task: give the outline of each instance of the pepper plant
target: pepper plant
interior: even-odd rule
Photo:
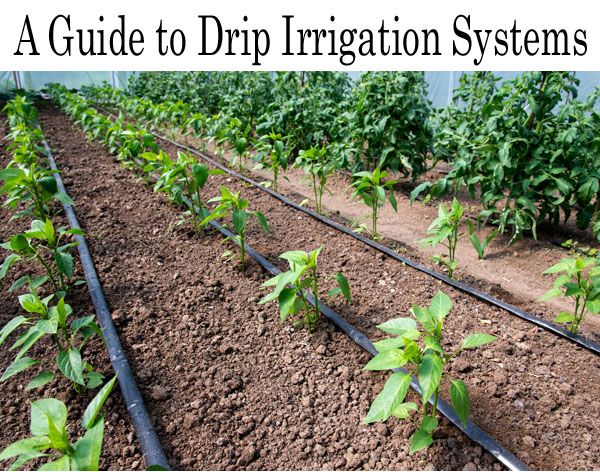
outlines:
[[[376,240],[379,236],[377,230],[378,213],[379,209],[385,204],[387,198],[394,209],[397,213],[397,202],[394,193],[393,188],[396,183],[394,180],[385,180],[388,175],[388,172],[377,167],[372,172],[366,171],[357,172],[353,175],[354,181],[351,186],[355,188],[352,197],[360,197],[366,205],[371,208],[371,235]]]
[[[189,217],[196,232],[202,227],[200,223],[209,213],[201,196],[201,192],[208,180],[209,175],[222,175],[223,171],[210,169],[206,165],[198,163],[192,155],[182,152],[177,152],[177,159],[173,160],[168,154],[161,150],[158,154],[151,152],[142,153],[141,157],[148,163],[143,170],[147,173],[155,174],[157,178],[154,187],[154,191],[167,193],[173,201],[188,208],[184,217]]]
[[[4,343],[10,335],[20,328],[28,327],[27,331],[20,335],[10,349],[19,349],[13,361],[6,369],[1,377],[0,381],[4,381],[41,362],[26,355],[33,346],[44,337],[49,336],[52,340],[57,351],[56,365],[61,373],[72,382],[77,390],[83,387],[90,389],[95,388],[102,383],[103,375],[94,370],[92,365],[83,359],[82,352],[89,339],[96,335],[102,338],[101,332],[92,315],[72,320],[69,319],[73,311],[70,305],[65,303],[64,298],[60,298],[55,306],[49,303],[55,298],[54,294],[41,299],[34,290],[30,292],[19,296],[19,301],[24,313],[14,317],[0,330],[0,345]],[[53,368],[42,372],[32,379],[27,388],[38,388],[51,381],[54,377]],[[43,359],[42,364],[54,364],[48,359]]]
[[[421,241],[422,245],[434,247],[440,244],[446,247],[448,251],[447,260],[444,255],[439,255],[433,256],[433,260],[437,263],[446,267],[448,271],[448,275],[451,279],[457,267],[456,256],[456,249],[458,242],[462,235],[459,231],[459,226],[462,220],[463,212],[464,211],[459,201],[455,197],[449,210],[443,203],[439,205],[438,213],[438,217],[432,222],[427,231],[428,237]]]
[[[322,214],[322,199],[327,183],[329,176],[334,173],[336,167],[334,162],[328,158],[328,149],[324,146],[319,147],[312,147],[306,150],[301,150],[295,162],[295,166],[300,168],[309,175],[315,203],[315,209],[317,213]]]
[[[237,165],[240,173],[245,172],[245,161],[249,152],[249,137],[251,130],[249,123],[245,127],[239,118],[232,118],[222,130],[222,136],[219,140],[220,145],[221,144],[227,143],[233,147],[235,155],[231,165]]]
[[[32,216],[44,220],[50,216],[50,203],[54,200],[72,205],[75,203],[64,193],[58,191],[56,182],[53,176],[55,171],[39,168],[35,162],[26,167],[10,167],[0,170],[0,181],[4,181],[4,185],[0,189],[0,193],[5,194],[6,199],[3,205],[15,210],[21,204],[25,209],[18,212],[10,219],[14,219],[26,216]]]
[[[262,284],[262,287],[275,287],[273,291],[261,299],[259,303],[264,304],[277,299],[281,318],[284,322],[290,316],[302,315],[302,320],[297,322],[303,324],[310,334],[314,332],[321,316],[318,265],[318,256],[323,248],[318,248],[308,253],[301,251],[291,251],[281,254],[280,258],[288,261],[290,269],[281,273]],[[340,272],[335,275],[338,286],[328,293],[328,298],[341,293],[349,303],[351,301],[350,288],[345,276]],[[308,301],[307,294],[312,295],[312,302]]]
[[[438,291],[427,308],[413,304],[411,311],[414,318],[399,318],[388,321],[378,326],[379,329],[396,337],[382,340],[375,343],[378,354],[368,362],[363,370],[378,371],[401,368],[405,369],[390,375],[383,388],[373,402],[364,420],[366,424],[388,420],[391,416],[403,419],[408,418],[413,411],[419,411],[415,402],[404,402],[414,374],[416,375],[421,389],[420,399],[422,404],[420,426],[412,436],[410,452],[412,454],[433,444],[433,432],[438,425],[437,408],[445,367],[464,351],[487,344],[495,340],[494,336],[483,333],[474,333],[465,337],[460,345],[453,350],[447,350],[444,346],[444,320],[453,308],[452,299],[442,292]],[[470,401],[467,385],[462,380],[451,380],[450,385],[450,398],[456,414],[465,426],[469,423]]]
[[[271,233],[265,216],[259,211],[250,211],[247,209],[250,203],[249,200],[241,198],[240,192],[234,193],[225,186],[220,186],[220,196],[210,199],[207,203],[218,203],[211,213],[202,220],[200,224],[205,227],[212,219],[230,218],[233,224],[234,236],[225,239],[233,239],[240,247],[240,270],[245,271],[246,256],[245,237],[248,219],[252,217],[256,218],[265,233]]]
[[[101,411],[113,388],[117,377],[115,376],[95,396],[85,410],[82,419],[81,426],[86,433],[73,444],[67,431],[68,410],[64,403],[54,398],[45,398],[31,403],[31,416],[30,427],[31,437],[14,442],[5,448],[0,454],[0,462],[16,458],[9,470],[18,470],[32,460],[44,458],[48,461],[38,470],[56,470],[75,471],[82,470],[95,471],[99,470],[104,432],[104,418]]]
[[[256,149],[259,151],[258,156],[259,163],[258,168],[264,169],[265,168],[270,169],[273,175],[273,190],[278,192],[278,179],[280,167],[285,173],[288,163],[288,151],[284,137],[277,133],[271,132],[270,134],[262,136],[256,143]]]
[[[69,288],[69,282],[73,277],[73,257],[71,253],[72,249],[77,246],[77,242],[68,242],[63,244],[65,238],[71,235],[81,235],[85,234],[79,229],[68,229],[64,227],[55,228],[48,218],[45,222],[38,220],[32,221],[30,230],[23,233],[12,236],[10,240],[0,245],[3,249],[11,251],[0,266],[0,280],[4,278],[11,266],[20,261],[34,261],[40,264],[44,270],[43,281],[50,281],[55,291],[66,293]]]
[[[561,296],[573,299],[574,307],[572,311],[563,311],[553,320],[557,323],[566,324],[570,333],[577,334],[581,323],[587,314],[596,315],[600,312],[600,266],[597,259],[589,257],[579,257],[575,258],[563,258],[560,262],[545,270],[543,274],[559,274],[555,280],[552,288],[538,300],[544,301]]]
[[[478,255],[478,259],[483,260],[485,256],[485,251],[487,247],[491,242],[498,234],[498,230],[496,229],[492,230],[489,234],[482,239],[478,238],[475,233],[475,229],[473,223],[468,219],[467,222],[469,232],[469,236],[471,243]]]

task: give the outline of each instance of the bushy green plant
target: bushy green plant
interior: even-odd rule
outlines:
[[[397,181],[391,180],[385,180],[388,175],[388,172],[377,167],[373,172],[365,171],[358,172],[353,175],[354,181],[352,184],[354,191],[351,197],[358,197],[362,199],[365,205],[371,209],[371,234],[374,239],[379,237],[377,230],[378,214],[379,208],[383,207],[387,198],[395,211],[397,211],[397,203],[393,188]]]
[[[560,262],[545,270],[543,274],[559,274],[555,280],[552,288],[541,297],[539,301],[546,301],[561,296],[571,298],[574,303],[573,311],[563,311],[553,320],[557,323],[566,324],[570,332],[576,334],[581,323],[588,314],[597,315],[600,311],[600,267],[596,258],[586,257],[578,257],[576,258],[563,258]]]
[[[419,411],[415,402],[404,402],[414,373],[417,377],[421,390],[422,411],[420,425],[412,437],[410,453],[416,452],[427,447],[433,443],[433,432],[438,425],[437,414],[437,406],[444,373],[444,367],[451,363],[461,352],[487,344],[493,341],[496,337],[482,333],[476,333],[466,336],[460,345],[453,350],[448,350],[444,346],[444,320],[453,308],[452,300],[442,292],[437,292],[427,308],[413,304],[411,311],[414,318],[399,318],[388,321],[378,326],[379,330],[397,336],[374,343],[378,353],[363,369],[376,371],[403,368],[408,371],[394,373],[390,375],[382,390],[374,400],[364,420],[366,424],[388,420],[391,416],[406,420],[413,411]],[[469,416],[470,404],[468,389],[462,380],[452,380],[450,384],[450,398],[455,411],[462,422],[467,425]],[[428,404],[432,398],[432,405]]]
[[[281,273],[262,284],[262,287],[275,287],[273,291],[261,299],[260,303],[262,304],[277,300],[278,302],[281,319],[285,320],[291,316],[301,315],[303,317],[296,323],[302,323],[311,334],[315,331],[321,315],[321,310],[318,302],[320,299],[318,265],[318,257],[322,248],[318,248],[310,252],[298,251],[288,251],[279,256],[288,262],[290,269]],[[328,298],[342,293],[349,303],[351,299],[349,284],[345,276],[341,273],[337,273],[335,277],[338,285],[328,293]],[[313,296],[314,304],[310,303],[306,296],[307,292]]]

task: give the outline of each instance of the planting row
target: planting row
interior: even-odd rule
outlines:
[[[401,332],[399,339],[387,341],[381,347],[381,353],[378,361],[385,365],[386,369],[393,365],[395,366],[412,363],[418,358],[416,373],[423,375],[423,384],[432,383],[435,391],[439,386],[441,371],[436,367],[444,362],[444,358],[448,361],[453,360],[453,356],[447,354],[448,345],[440,353],[433,344],[436,337],[437,329],[442,330],[440,323],[447,313],[445,310],[449,309],[448,303],[442,294],[435,296],[436,306],[428,309],[421,309],[415,305],[413,311],[417,320],[421,323],[423,328],[424,323],[430,323],[430,329],[435,332],[428,335],[426,344],[415,343],[411,333],[413,323],[415,323],[414,319],[401,319],[395,322],[399,325],[396,329]],[[105,120],[105,130],[98,132],[98,136],[106,136],[107,143],[115,133],[110,131],[112,126],[120,126],[127,131],[123,140],[137,141],[137,145],[126,145],[126,152],[118,152],[119,157],[126,163],[139,167],[139,162],[144,162],[151,154],[158,155],[157,150],[151,150],[156,144],[142,131],[138,130],[133,126],[108,120],[103,116],[91,110],[87,109],[87,105],[78,96],[66,94],[56,89],[52,92],[64,105],[72,110],[80,109],[75,116],[81,124],[101,122]],[[399,381],[401,377],[394,374],[390,380],[390,386],[388,390],[384,387],[385,394],[377,399],[372,406],[372,415],[377,416],[393,415],[395,410],[393,402],[401,403],[404,397],[402,393],[403,385]],[[282,311],[286,315],[296,313],[287,309],[303,308],[302,302],[298,303],[298,292],[291,287],[290,291],[284,289],[287,282],[298,281],[292,275],[288,275],[288,280],[282,283],[279,295],[284,294],[281,298],[277,296]],[[424,419],[413,437],[414,446],[419,445],[421,440],[425,445],[431,437],[430,428],[433,424],[429,412],[424,412]],[[155,166],[150,167],[142,163],[141,168],[151,173],[160,180],[166,169],[172,169],[174,151],[173,153],[162,155],[162,161],[169,164],[162,169]],[[461,393],[462,384],[458,382],[451,385],[451,399],[456,401],[455,406],[458,412],[462,407],[459,402],[461,397],[466,398]],[[493,339],[484,335],[478,335],[464,341],[463,348],[469,348],[481,343],[489,342]],[[184,193],[180,187],[175,193],[167,192],[175,201],[189,205],[185,200],[194,200],[185,197]],[[301,264],[300,259],[303,253],[296,252],[286,255],[292,259],[292,272],[295,264],[304,268],[310,264]],[[217,202],[219,206],[237,192],[228,191],[221,195]],[[242,228],[245,233],[246,227],[235,221],[232,211],[230,215],[233,229]],[[413,406],[404,406],[398,410],[398,416],[406,416]],[[412,353],[418,357],[410,357],[415,345],[419,350]],[[94,134],[94,127],[87,128],[90,134]],[[247,216],[243,216],[243,224],[247,222]],[[309,277],[311,284],[316,279]],[[301,262],[311,262],[308,258]],[[150,155],[143,156],[149,151]],[[424,360],[425,366],[420,365]],[[389,343],[388,349],[384,346]],[[268,229],[268,225],[262,225]],[[308,256],[304,252],[304,257]],[[425,331],[429,330],[426,326]],[[473,342],[473,346],[469,344]]]
[[[239,135],[240,120],[234,119],[223,129],[216,125],[212,130],[204,124],[198,124],[198,115],[188,115],[186,109],[180,104],[161,106],[147,101],[129,98],[116,89],[87,89],[93,100],[109,104],[125,112],[133,119],[141,119],[148,126],[169,129],[171,134],[190,135],[204,143],[215,139],[222,153],[228,146],[236,153],[235,162],[242,173],[245,167],[244,161],[249,158],[250,137]],[[544,274],[558,274],[553,287],[538,300],[544,301],[561,296],[572,299],[572,309],[562,311],[553,319],[557,323],[564,324],[571,333],[577,333],[581,323],[588,314],[597,315],[600,311],[600,266],[596,258],[582,255],[574,258],[565,258],[546,270]],[[447,253],[434,256],[433,260],[445,268],[449,277],[453,277],[458,265],[456,249],[462,234],[459,228],[466,222],[469,229],[469,239],[479,259],[484,259],[486,248],[497,234],[495,230],[484,237],[478,236],[472,222],[466,218],[460,202],[455,198],[450,207],[440,204],[438,218],[433,221],[421,243],[426,246],[443,246]],[[371,172],[363,171],[354,174],[353,196],[361,199],[371,212],[371,233],[374,238],[378,238],[377,227],[379,210],[388,199],[396,210],[394,191],[396,181],[388,179],[388,173],[377,168]],[[335,168],[328,159],[325,147],[300,151],[293,165],[304,170],[309,176],[313,190],[316,209],[319,214],[322,210],[321,198],[326,190],[327,180]],[[286,168],[290,150],[281,136],[272,133],[253,142],[257,152],[254,157],[259,167],[270,167],[274,177],[274,190],[277,190],[278,167]],[[90,121],[85,124],[93,134],[95,123]],[[169,106],[174,106],[177,112],[171,110]]]
[[[0,461],[15,459],[10,469],[29,467],[32,460],[44,470],[95,470],[99,468],[105,424],[101,411],[113,388],[116,377],[105,383],[105,376],[92,365],[88,345],[102,338],[102,333],[95,321],[94,314],[75,318],[74,313],[81,310],[66,303],[73,289],[84,281],[75,280],[73,250],[77,243],[72,240],[73,235],[82,235],[81,231],[58,225],[59,203],[73,203],[66,194],[58,191],[53,171],[49,168],[43,146],[43,136],[38,124],[37,110],[25,96],[18,96],[7,103],[3,111],[7,113],[10,129],[8,150],[13,157],[0,172],[0,179],[3,184],[0,191],[5,198],[4,205],[12,211],[11,220],[21,219],[29,221],[29,229],[13,235],[0,246],[8,253],[0,266],[0,280],[11,277],[15,273],[27,273],[15,279],[7,290],[16,296],[21,309],[0,329],[0,345],[15,337],[9,351],[15,352],[13,361],[6,368],[0,378],[0,382],[6,382],[16,376],[22,377],[33,370],[39,372],[28,381],[25,390],[38,393],[60,374],[67,379],[71,388],[81,396],[87,391],[95,392],[81,419],[82,437],[73,442],[67,431],[67,405],[56,398],[43,398],[31,402],[30,437],[13,443],[0,452]],[[32,357],[33,350],[44,357]],[[45,349],[34,349],[41,344],[47,345]]]

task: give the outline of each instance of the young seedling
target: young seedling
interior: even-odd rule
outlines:
[[[459,226],[462,219],[463,209],[459,201],[455,198],[449,211],[444,204],[440,204],[438,212],[438,216],[432,223],[427,231],[428,237],[420,242],[425,246],[429,246],[434,247],[440,244],[444,246],[448,249],[447,260],[444,255],[437,255],[432,258],[435,262],[446,267],[448,271],[448,277],[452,278],[457,266],[456,257],[456,249],[458,241],[462,235],[459,231]]]
[[[15,235],[7,242],[0,245],[0,247],[11,252],[0,266],[0,280],[4,278],[11,266],[22,260],[38,262],[44,269],[46,278],[43,282],[50,280],[55,291],[66,293],[69,288],[68,281],[73,278],[73,257],[70,252],[76,246],[77,242],[62,244],[65,237],[69,235],[84,235],[80,229],[67,229],[63,227],[56,228],[48,218],[45,222],[38,220],[32,221],[30,230],[24,233]],[[52,263],[48,262],[46,255],[50,255]],[[20,287],[22,284],[11,287],[15,289]]]
[[[587,314],[596,315],[600,312],[600,266],[596,259],[587,257],[579,257],[575,258],[563,258],[560,262],[545,270],[543,274],[560,274],[555,280],[552,288],[541,297],[538,301],[546,301],[561,296],[573,299],[574,303],[574,311],[563,311],[553,320],[557,323],[566,324],[570,333],[577,334],[581,323]]]
[[[239,172],[242,173],[245,171],[245,160],[248,155],[249,149],[249,142],[248,140],[251,130],[249,123],[245,128],[240,119],[232,118],[223,130],[220,144],[227,142],[234,147],[235,155],[231,165],[235,165],[237,164]]]
[[[28,167],[21,168],[15,167],[10,167],[0,170],[0,181],[4,181],[4,185],[0,189],[0,193],[6,194],[4,205],[15,210],[19,204],[26,208],[14,215],[11,219],[32,215],[36,218],[44,220],[49,217],[50,213],[49,205],[51,201],[57,201],[74,205],[73,201],[64,193],[58,191],[56,182],[52,174],[56,171],[38,168],[34,162]]]
[[[467,222],[469,233],[470,241],[478,255],[478,259],[483,260],[485,256],[485,251],[487,247],[491,242],[498,234],[498,230],[495,229],[482,239],[479,239],[475,233],[474,224],[468,219]]]
[[[262,136],[258,142],[257,140],[256,147],[260,153],[258,155],[259,163],[257,167],[262,169],[266,168],[271,170],[273,174],[273,190],[278,192],[278,179],[280,167],[285,173],[288,163],[288,150],[283,137],[279,134],[272,132],[270,134]]]
[[[321,148],[313,147],[307,150],[301,150],[295,162],[295,166],[304,170],[310,177],[315,203],[315,209],[317,213],[322,214],[322,199],[327,183],[328,178],[335,170],[335,165],[332,160],[328,159],[327,150],[324,145]]]
[[[451,299],[442,292],[438,291],[427,308],[413,304],[411,311],[415,319],[411,318],[399,318],[388,321],[377,327],[383,331],[398,337],[381,340],[374,344],[379,353],[365,366],[364,370],[379,371],[400,368],[406,369],[390,375],[382,390],[374,400],[364,421],[368,424],[386,420],[392,416],[404,419],[419,408],[412,402],[404,402],[412,379],[412,375],[416,375],[421,389],[422,415],[419,428],[412,436],[410,452],[412,454],[433,444],[433,432],[438,425],[437,414],[437,406],[445,367],[455,359],[461,352],[487,344],[495,340],[494,336],[482,333],[469,334],[455,350],[447,351],[443,346],[443,323],[453,306]],[[466,426],[469,418],[470,404],[468,389],[462,380],[453,380],[450,384],[450,396],[453,407],[462,423]]]
[[[158,154],[150,152],[142,154],[142,158],[149,163],[143,168],[144,172],[154,174],[158,177],[154,186],[154,191],[167,193],[173,201],[188,208],[184,215],[190,218],[195,231],[199,231],[201,227],[200,223],[209,213],[201,196],[201,192],[208,180],[209,175],[223,175],[221,170],[211,170],[206,165],[198,163],[196,159],[188,153],[177,152],[177,160],[173,160],[167,153],[160,150]]]
[[[246,259],[245,236],[247,226],[247,222],[250,217],[256,217],[261,227],[265,233],[271,233],[265,216],[259,211],[247,211],[250,201],[240,197],[240,192],[233,193],[226,186],[221,186],[220,191],[221,195],[210,199],[207,203],[218,203],[211,213],[202,220],[200,224],[205,227],[211,220],[229,217],[233,224],[233,229],[236,234],[232,238],[240,247],[240,270],[244,272]]]
[[[58,351],[56,360],[58,368],[63,375],[73,382],[77,391],[82,387],[90,389],[96,388],[102,381],[103,377],[100,373],[94,371],[93,367],[88,362],[84,361],[81,354],[84,346],[92,336],[97,335],[102,338],[101,332],[92,315],[70,321],[72,307],[64,302],[64,298],[60,298],[56,305],[50,305],[54,294],[42,299],[33,291],[19,296],[19,302],[25,313],[12,318],[0,331],[0,345],[4,343],[9,336],[19,328],[28,327],[27,331],[20,335],[12,346],[11,350],[19,348],[14,360],[6,369],[0,378],[0,382],[24,371],[34,365],[38,365],[40,361],[25,356],[38,341],[46,336],[51,337]],[[41,387],[53,379],[55,374],[51,371],[43,371],[30,382],[28,389]]]
[[[322,248],[318,248],[308,253],[301,251],[291,251],[281,254],[280,258],[288,261],[290,270],[281,273],[265,282],[261,287],[276,287],[273,291],[261,299],[260,305],[277,299],[281,318],[285,320],[290,316],[294,316],[303,313],[303,319],[297,323],[303,323],[309,333],[314,333],[322,312],[318,302],[320,298],[319,290],[318,257]],[[351,299],[348,281],[342,273],[337,273],[335,277],[338,285],[328,293],[328,298],[342,293],[349,303]],[[308,301],[307,294],[312,295],[314,305]]]
[[[83,436],[74,443],[71,442],[67,429],[68,410],[64,403],[54,398],[45,398],[31,403],[30,438],[22,439],[11,444],[0,453],[0,462],[16,458],[9,470],[18,470],[30,461],[36,459],[45,458],[49,461],[38,470],[53,470],[76,471],[80,470],[95,471],[99,470],[104,432],[104,418],[101,411],[113,388],[117,378],[115,375],[98,393],[92,400],[84,412],[81,425],[85,432]]]
[[[352,185],[355,189],[352,197],[359,197],[363,200],[364,204],[371,208],[371,219],[372,223],[371,234],[374,239],[380,238],[377,231],[378,212],[379,208],[383,207],[387,196],[393,209],[397,212],[397,202],[394,193],[393,188],[396,182],[392,180],[384,181],[388,174],[388,172],[377,167],[373,172],[364,171],[356,173],[352,176],[355,180]]]

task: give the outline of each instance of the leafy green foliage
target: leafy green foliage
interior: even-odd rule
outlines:
[[[0,280],[4,278],[11,266],[20,261],[36,261],[45,272],[43,276],[35,278],[37,287],[49,279],[55,291],[67,292],[69,288],[69,282],[73,277],[73,257],[71,253],[77,242],[64,242],[64,239],[70,235],[83,235],[82,231],[78,229],[68,229],[64,227],[55,228],[48,218],[45,222],[40,220],[33,220],[29,231],[12,236],[10,240],[0,245],[0,247],[10,252],[0,267]],[[29,277],[23,277],[13,285],[12,290],[19,288],[33,279]]]
[[[192,155],[181,152],[177,152],[177,159],[173,160],[168,154],[161,150],[157,153],[149,152],[144,153],[140,156],[148,163],[142,170],[157,177],[154,187],[154,191],[167,193],[174,202],[188,208],[183,216],[191,219],[194,228],[197,232],[201,227],[200,223],[209,213],[202,198],[201,193],[210,175],[222,174],[222,171],[209,169],[206,165],[198,163]]]
[[[397,212],[397,204],[393,189],[397,181],[389,180],[385,180],[388,175],[388,172],[377,167],[373,172],[365,171],[358,172],[353,175],[354,181],[351,186],[355,188],[352,197],[360,197],[366,206],[370,207],[371,211],[371,234],[374,239],[378,238],[377,225],[379,208],[382,208],[388,198],[393,209]]]
[[[256,143],[256,147],[259,152],[258,157],[259,163],[258,167],[270,169],[273,174],[273,190],[278,192],[278,177],[280,167],[284,172],[287,168],[288,164],[288,152],[289,152],[285,143],[285,138],[278,134],[271,132],[270,134],[262,136]]]
[[[558,323],[566,324],[570,332],[576,334],[581,323],[587,314],[596,315],[600,312],[600,266],[595,258],[585,257],[563,258],[560,262],[545,270],[543,274],[559,274],[555,280],[552,288],[541,297],[539,301],[546,301],[561,296],[571,298],[575,304],[572,312],[566,311],[562,312],[553,320]]]
[[[31,437],[14,442],[5,448],[0,454],[0,462],[15,458],[10,470],[18,470],[30,461],[44,457],[48,460],[39,470],[99,470],[99,465],[104,433],[104,418],[99,414],[113,388],[116,380],[116,375],[98,393],[85,410],[81,426],[86,433],[73,444],[70,439],[67,430],[67,408],[63,402],[53,398],[47,398],[31,402],[31,420],[30,427]]]
[[[56,365],[61,373],[71,381],[76,387],[95,388],[102,378],[101,374],[95,371],[90,363],[83,360],[82,355],[83,348],[90,338],[97,335],[102,339],[102,334],[92,315],[86,317],[70,320],[73,311],[70,305],[65,303],[64,298],[60,298],[55,305],[51,305],[54,295],[41,299],[35,291],[30,292],[19,296],[19,301],[24,313],[13,317],[0,331],[0,345],[19,329],[28,328],[15,341],[10,350],[19,349],[14,360],[7,368],[0,379],[3,381],[26,370],[30,367],[41,362],[25,356],[38,341],[47,336],[51,337],[57,351]],[[28,385],[28,389],[39,388],[54,379],[54,372],[45,371],[36,376]],[[48,359],[44,359],[44,363],[51,364]]]
[[[334,163],[327,155],[329,148],[323,146],[319,148],[313,147],[306,150],[301,150],[296,160],[294,165],[299,168],[309,175],[315,203],[315,209],[317,213],[323,214],[322,201],[323,195],[326,189],[328,178],[335,172],[336,168]]]
[[[351,140],[354,144],[355,165],[361,170],[371,170],[375,168],[388,169],[412,175],[413,179],[422,174],[426,168],[426,157],[432,146],[432,132],[429,122],[430,104],[426,97],[426,83],[422,72],[366,72],[361,75],[360,82],[354,90],[353,108],[350,117]]]
[[[448,271],[448,275],[451,279],[457,267],[456,256],[456,248],[461,235],[459,231],[459,226],[462,220],[463,213],[463,209],[459,202],[455,197],[449,210],[443,203],[439,205],[438,216],[431,224],[427,231],[428,237],[420,241],[424,245],[434,247],[440,244],[444,246],[448,249],[448,254],[447,259],[443,256],[434,256],[434,261],[446,267]]]
[[[492,342],[496,337],[482,333],[475,333],[466,337],[460,346],[453,351],[448,351],[444,348],[443,329],[444,320],[453,308],[452,300],[442,292],[437,292],[428,308],[413,305],[411,311],[414,318],[400,318],[389,321],[378,326],[378,328],[397,337],[376,341],[375,346],[379,353],[368,362],[364,370],[385,370],[403,368],[408,370],[391,374],[383,388],[373,402],[364,420],[367,424],[386,420],[391,417],[408,418],[412,411],[418,411],[415,403],[405,401],[412,378],[411,374],[417,375],[421,391],[421,402],[423,406],[422,419],[419,427],[413,435],[410,452],[414,453],[433,444],[433,432],[437,426],[437,405],[445,366],[452,362],[463,350],[475,348]],[[451,381],[450,394],[452,404],[461,421],[466,425],[469,417],[470,401],[467,386],[460,380]],[[428,403],[433,396],[432,405]],[[418,330],[418,324],[422,329]]]
[[[562,214],[566,221],[577,206],[577,225],[583,229],[591,225],[595,232],[597,217],[596,205],[600,178],[598,162],[598,131],[600,127],[600,114],[593,108],[599,91],[593,92],[585,103],[577,98],[579,81],[573,72],[527,72],[497,87],[495,78],[488,75],[480,75],[470,81],[468,91],[481,86],[482,93],[471,95],[472,101],[464,95],[464,89],[459,91],[468,101],[468,110],[450,113],[441,128],[435,148],[437,159],[445,159],[453,164],[449,174],[433,183],[426,182],[418,186],[413,193],[414,197],[425,190],[435,197],[466,187],[472,197],[479,196],[484,208],[480,216],[497,224],[501,233],[507,228],[513,228],[511,242],[529,231],[535,237],[538,224],[545,220],[557,226]],[[462,106],[457,102],[453,108]]]
[[[270,231],[266,218],[260,211],[250,211],[247,209],[250,203],[249,200],[241,198],[240,192],[233,193],[226,186],[221,186],[220,191],[220,196],[210,199],[207,203],[217,203],[217,206],[199,223],[205,227],[211,220],[216,219],[229,218],[232,223],[234,233],[233,240],[240,246],[240,269],[244,272],[246,260],[245,235],[249,218],[255,217],[264,232],[269,233]]]
[[[311,333],[315,331],[321,315],[321,310],[319,304],[320,297],[319,288],[318,257],[322,248],[318,248],[308,253],[301,251],[291,251],[283,253],[280,257],[288,262],[290,269],[281,273],[265,282],[261,287],[275,287],[273,291],[261,299],[260,303],[262,304],[277,300],[278,302],[281,319],[285,321],[288,317],[303,314],[302,321],[297,321],[304,324],[305,328]],[[342,273],[336,273],[336,279],[338,286],[329,292],[328,297],[342,294],[349,303],[351,299],[349,283]],[[306,297],[307,292],[311,294],[314,301],[314,305],[310,303]]]

